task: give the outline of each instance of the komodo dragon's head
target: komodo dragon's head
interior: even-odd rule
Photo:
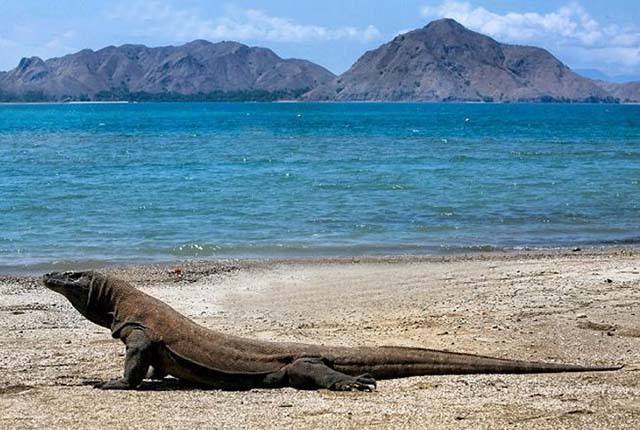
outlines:
[[[49,273],[43,276],[42,281],[46,287],[65,296],[78,311],[91,321],[102,326],[109,327],[112,319],[112,308],[108,302],[108,297],[103,294],[106,283],[106,277],[95,272],[91,271],[79,272],[59,272]]]
[[[91,282],[93,280],[94,272],[55,272],[53,273],[49,273],[43,276],[43,282],[46,287],[65,296],[70,300],[73,298],[83,299],[86,304],[90,290]]]

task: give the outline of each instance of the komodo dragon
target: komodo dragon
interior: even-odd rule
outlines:
[[[376,380],[436,374],[514,373],[570,372],[615,370],[621,367],[594,367],[509,360],[476,355],[407,347],[333,347],[296,343],[282,343],[247,339],[210,330],[197,324],[161,301],[142,292],[123,281],[91,271],[46,274],[42,279],[46,287],[65,296],[78,311],[92,322],[110,329],[113,337],[122,340],[126,346],[124,377],[96,385],[100,389],[132,389],[139,386],[148,373],[156,380],[168,375],[200,386],[230,390],[244,390],[254,388],[275,388],[288,386],[300,389],[361,390],[372,391],[376,386]]]

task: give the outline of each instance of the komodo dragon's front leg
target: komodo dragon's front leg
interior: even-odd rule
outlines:
[[[151,341],[141,328],[137,328],[123,329],[121,338],[125,343],[126,347],[125,366],[123,378],[113,380],[95,385],[95,387],[100,389],[119,390],[133,389],[139,386],[149,370],[150,364],[149,355],[152,345]]]
[[[337,371],[329,366],[325,361],[320,358],[312,357],[307,358],[299,358],[284,368],[287,384],[292,387],[300,389],[314,389],[323,388],[338,391],[373,391],[376,386],[376,382],[371,376],[366,374],[354,377]]]

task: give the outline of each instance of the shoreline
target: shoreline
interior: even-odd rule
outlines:
[[[62,101],[38,102],[0,102],[0,106],[15,105],[83,105],[106,104],[123,104],[136,103],[138,102],[124,101],[99,101]]]
[[[400,101],[388,100],[384,101],[378,100],[346,100],[342,101],[328,100],[294,100],[284,99],[282,100],[265,101],[255,100],[170,100],[140,101],[136,100],[74,101],[49,101],[27,102],[0,102],[0,106],[13,105],[81,105],[104,104],[138,104],[161,103],[225,103],[240,104],[244,103],[285,104],[462,104],[485,105],[604,105],[640,105],[640,102],[612,102],[558,101],[553,102],[543,101],[491,101],[493,102],[456,100],[448,101]]]
[[[176,259],[115,261],[103,260],[87,260],[69,261],[23,265],[0,265],[0,280],[9,277],[34,277],[50,271],[115,269],[168,270],[179,266],[200,267],[213,267],[231,265],[246,267],[285,264],[322,264],[356,262],[372,263],[391,262],[432,262],[474,260],[503,260],[517,258],[545,258],[563,256],[595,256],[614,253],[631,255],[640,252],[640,244],[612,245],[535,248],[486,249],[482,247],[438,253],[374,254],[330,255],[299,255],[285,256],[200,258]]]

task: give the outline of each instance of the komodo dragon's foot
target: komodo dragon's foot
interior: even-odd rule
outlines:
[[[329,388],[330,390],[339,391],[366,391],[370,392],[374,391],[377,385],[376,381],[370,375],[366,374],[355,377],[352,377],[347,375],[343,378],[337,381],[331,386]]]
[[[376,382],[370,375],[366,374],[358,376],[352,376],[335,370],[320,358],[314,357],[305,357],[296,360],[287,367],[286,374],[290,386],[301,389],[320,389],[322,388],[337,391],[373,391],[376,386]]]

